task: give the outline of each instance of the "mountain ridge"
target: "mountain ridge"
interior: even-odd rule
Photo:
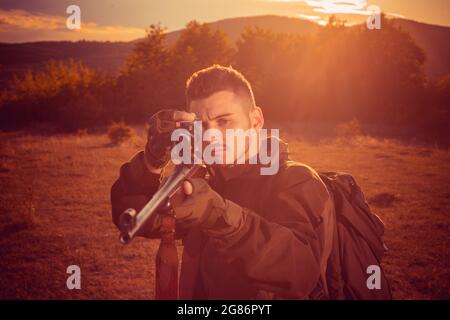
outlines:
[[[42,68],[49,59],[63,60],[72,59],[81,61],[91,67],[110,73],[117,73],[136,42],[141,39],[137,39],[126,42],[94,41],[43,41],[20,43],[0,43],[0,85],[5,84],[15,73],[19,74],[29,68],[36,69]],[[450,41],[450,27],[429,24],[406,19],[395,18],[394,21],[411,35],[418,45],[424,49],[427,57],[425,68],[427,75],[431,77],[440,77],[450,73]],[[258,16],[229,18],[207,23],[212,27],[220,29],[227,33],[233,44],[237,39],[246,26],[257,26],[261,28],[269,28],[276,32],[286,32],[304,35],[320,30],[321,26],[308,20],[292,17],[273,15],[262,15]],[[169,45],[175,41],[183,29],[168,32],[167,39]]]

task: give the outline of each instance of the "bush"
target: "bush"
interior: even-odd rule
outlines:
[[[134,130],[124,122],[113,122],[109,127],[107,133],[112,145],[119,145],[126,141],[127,140],[131,139],[134,135]]]
[[[361,127],[359,121],[355,118],[350,121],[338,124],[336,128],[336,135],[340,138],[348,139],[352,139],[363,134],[362,133]]]
[[[76,135],[79,137],[84,137],[88,135],[88,129],[86,128],[81,128],[76,131]]]
[[[21,77],[15,76],[0,95],[0,127],[15,129],[43,123],[54,125],[64,131],[74,131],[79,128],[105,124],[98,120],[103,118],[102,89],[106,82],[106,77],[74,60],[62,61],[51,60],[45,65],[44,70],[38,71],[29,70]]]

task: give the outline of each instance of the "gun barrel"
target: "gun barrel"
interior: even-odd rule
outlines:
[[[120,216],[120,221],[122,221],[120,228],[121,229],[120,240],[123,244],[128,244],[142,228],[155,212],[162,208],[173,195],[177,192],[184,180],[193,176],[200,167],[200,165],[177,165],[174,170],[174,172],[170,175],[166,181],[158,190],[140,212],[136,214],[134,209],[128,209]]]

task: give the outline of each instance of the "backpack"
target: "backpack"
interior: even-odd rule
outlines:
[[[328,260],[326,275],[328,298],[333,299],[392,299],[391,288],[381,266],[381,260],[387,248],[383,241],[384,225],[380,218],[370,210],[363,193],[353,177],[349,174],[340,172],[319,172],[320,177],[327,187],[333,199],[335,206],[335,214],[336,220],[332,251]]]

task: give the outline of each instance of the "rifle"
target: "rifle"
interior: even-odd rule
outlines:
[[[171,199],[181,187],[184,181],[198,174],[204,177],[205,173],[204,167],[198,164],[186,164],[182,163],[175,166],[171,174],[160,186],[158,190],[142,209],[137,213],[135,209],[131,208],[124,211],[119,218],[120,239],[121,243],[126,244],[130,243],[141,231],[155,214],[160,214],[162,218],[160,230],[161,236],[161,241],[155,261],[156,261],[156,299],[178,299],[178,256],[175,241],[175,227],[176,221],[174,212],[171,203]],[[193,143],[194,130],[194,121],[179,121],[180,127],[186,129],[188,139]],[[192,150],[194,146],[192,143]]]
[[[120,238],[121,243],[125,244],[129,244],[142,229],[154,214],[162,214],[161,229],[161,241],[155,261],[156,265],[155,298],[159,300],[164,299],[178,299],[178,256],[175,241],[175,215],[171,205],[170,200],[175,193],[181,188],[183,182],[197,174],[202,166],[197,164],[190,165],[180,164],[175,167],[172,173],[153,196],[141,210],[138,214],[135,209],[131,208],[124,211],[119,218]]]

